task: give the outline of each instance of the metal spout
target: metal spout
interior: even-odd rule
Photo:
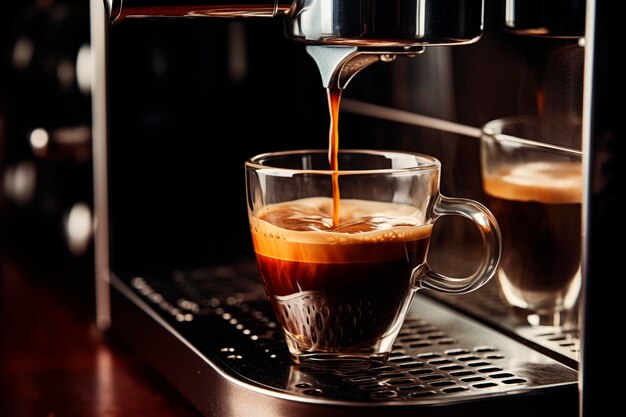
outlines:
[[[414,56],[423,52],[425,47],[448,45],[461,45],[475,42],[482,36],[483,20],[483,0],[396,0],[374,1],[331,0],[104,0],[109,25],[133,18],[160,17],[198,17],[231,18],[268,17],[281,16],[285,18],[285,34],[287,38],[306,45],[306,49],[318,66],[325,88],[344,89],[358,72],[376,62],[391,62],[399,55]]]
[[[354,46],[338,46],[316,45],[307,45],[306,50],[316,63],[320,72],[323,86],[329,89],[345,89],[350,81],[358,72],[376,62],[390,62],[394,61],[397,55],[402,55],[412,57],[423,52],[424,47],[398,48],[372,49],[361,48]]]

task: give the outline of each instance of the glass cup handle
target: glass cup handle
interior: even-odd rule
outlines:
[[[460,294],[474,291],[486,283],[494,276],[501,257],[501,232],[496,220],[492,213],[483,205],[473,200],[461,198],[451,198],[440,195],[434,206],[433,211],[436,219],[441,216],[450,215],[459,215],[471,220],[477,227],[481,235],[484,247],[483,256],[479,266],[474,273],[466,277],[450,277],[431,270],[427,263],[422,264],[413,271],[412,279],[414,286],[419,289],[429,289],[447,293],[455,293]]]

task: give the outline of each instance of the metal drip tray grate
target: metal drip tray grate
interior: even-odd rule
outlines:
[[[501,297],[496,280],[492,280],[475,292],[460,296],[456,296],[430,292],[429,296],[446,304],[468,315],[533,347],[571,367],[577,369],[580,355],[580,337],[577,329],[560,331],[556,331],[545,327],[534,327],[517,316],[506,304]]]
[[[237,266],[175,273],[167,277],[130,276],[127,281],[114,277],[113,285],[138,302],[151,314],[157,314],[169,328],[199,351],[213,366],[243,387],[272,396],[311,403],[360,406],[369,405],[412,405],[452,403],[505,395],[510,396],[540,389],[567,388],[576,391],[577,372],[569,367],[473,320],[421,294],[417,294],[389,359],[383,366],[362,370],[344,370],[326,371],[299,367],[291,361],[281,331],[252,266]]]

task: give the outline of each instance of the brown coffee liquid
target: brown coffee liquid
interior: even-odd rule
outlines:
[[[565,292],[575,276],[580,266],[581,252],[581,165],[574,163],[550,163],[538,162],[504,169],[484,178],[484,188],[488,198],[488,206],[497,219],[502,231],[503,247],[500,267],[510,284],[521,291],[521,296],[533,297],[530,293],[546,293]]]
[[[333,225],[337,226],[338,224],[340,201],[340,195],[338,177],[338,172],[339,168],[338,163],[339,141],[338,125],[339,121],[339,112],[341,96],[341,89],[332,89],[328,88],[327,93],[330,116],[329,149],[329,158],[330,170],[333,171],[332,176],[333,208]]]
[[[266,206],[250,223],[260,277],[278,318],[285,328],[288,342],[297,345],[300,350],[323,350],[349,349],[354,352],[366,352],[374,347],[379,339],[401,324],[402,317],[412,298],[411,271],[424,262],[431,235],[432,225],[419,225],[414,215],[415,208],[410,206],[370,201],[345,199],[341,201],[341,212],[336,226],[333,220],[334,199],[324,197],[317,197]]]

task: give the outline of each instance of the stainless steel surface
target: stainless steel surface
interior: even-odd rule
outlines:
[[[383,2],[370,2],[343,0],[304,0],[282,1],[239,0],[235,2],[221,0],[186,0],[181,2],[174,0],[104,0],[110,23],[117,23],[128,18],[163,17],[270,17],[280,15],[286,15],[286,35],[290,38],[304,43],[346,45],[386,48],[463,44],[477,41],[482,33],[483,11],[483,0],[390,0]]]
[[[247,0],[235,3],[207,0],[187,0],[182,3],[169,0],[106,0],[105,5],[109,18],[109,22],[113,24],[129,18],[156,17],[212,17],[217,18],[268,17],[285,15],[285,34],[290,39],[310,45],[323,45],[323,47],[308,50],[318,66],[324,87],[343,89],[355,74],[372,63],[393,61],[398,54],[413,56],[423,51],[423,47],[474,43],[482,35],[483,15],[483,0],[391,0],[384,2],[355,2],[343,0],[295,0],[291,2]],[[339,48],[324,51],[330,44]]]
[[[615,408],[621,405],[621,396],[606,396],[598,382],[603,376],[602,369],[607,357],[606,353],[614,351],[616,340],[604,334],[605,326],[597,326],[603,322],[610,325],[620,323],[621,292],[615,290],[614,283],[623,268],[623,246],[610,237],[618,237],[626,233],[622,194],[624,190],[626,166],[625,125],[621,107],[612,104],[622,102],[625,81],[623,60],[618,59],[623,53],[622,31],[623,13],[615,2],[599,2],[589,1],[587,5],[585,69],[583,116],[583,174],[585,178],[583,192],[583,283],[581,325],[582,336],[581,357],[581,416],[589,417],[597,414],[599,407]]]
[[[413,407],[454,404],[500,396],[511,397],[556,388],[576,391],[577,372],[545,355],[454,311],[418,293],[388,361],[384,365],[372,369],[324,371],[299,367],[291,361],[282,334],[264,294],[253,266],[240,265],[219,267],[203,270],[174,272],[169,276],[142,276],[114,277],[112,282],[116,288],[157,319],[180,339],[195,347],[200,355],[223,375],[243,388],[267,396],[319,405]]]
[[[172,0],[104,0],[109,23],[118,23],[128,18],[159,17],[273,17],[279,14],[285,14],[293,5],[294,1],[266,0],[239,0],[235,1],[215,0],[186,0],[182,1]]]
[[[306,52],[315,60],[322,78],[322,84],[325,88],[338,89],[342,89],[346,88],[350,80],[360,71],[370,65],[377,62],[391,62],[395,60],[397,55],[412,57],[424,52],[424,47],[416,47],[400,49],[394,48],[389,48],[385,50],[375,48],[373,49],[365,49],[354,46],[338,46],[306,45]]]
[[[423,127],[444,132],[453,133],[474,138],[479,139],[481,134],[481,129],[479,128],[425,115],[397,109],[398,108],[388,107],[349,98],[342,98],[341,111],[368,117],[411,125]]]
[[[108,45],[106,12],[100,0],[90,0],[90,32],[93,55],[92,93],[92,167],[94,179],[93,192],[94,216],[97,222],[94,233],[94,261],[96,297],[95,296],[96,323],[99,329],[107,329],[110,325],[111,308],[109,276],[110,261],[109,252],[110,247],[109,234],[108,166],[109,162],[108,139],[109,128],[108,119],[108,97],[104,92],[108,89],[107,66],[107,51]]]
[[[573,368],[577,368],[580,360],[580,335],[577,329],[564,330],[560,331],[544,327],[535,327],[516,315],[514,311],[507,306],[500,294],[497,282],[493,279],[477,292],[467,294],[462,297],[455,297],[442,294],[428,293],[432,298],[440,301],[477,320],[534,348]]]
[[[293,11],[289,13],[286,23],[286,31],[289,38],[307,43],[322,44],[350,45],[364,47],[390,48],[438,45],[449,45],[470,43],[479,39],[482,33],[483,7],[483,0],[390,0],[383,2],[358,2],[342,0],[297,0]]]

